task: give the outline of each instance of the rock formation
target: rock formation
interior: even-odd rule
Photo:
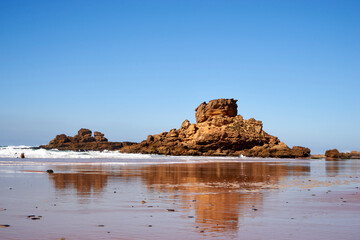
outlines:
[[[349,152],[345,153],[340,152],[336,149],[330,149],[332,150],[327,150],[325,153],[325,157],[329,158],[333,158],[350,159],[360,159],[360,152],[356,151]]]
[[[263,130],[262,122],[258,121],[253,118],[246,120],[241,116],[237,114],[237,100],[231,99],[218,99],[213,100],[208,103],[204,102],[195,109],[196,124],[192,124],[187,120],[184,121],[179,129],[172,129],[168,132],[148,136],[147,139],[140,143],[123,147],[120,151],[130,153],[166,154],[169,155],[193,155],[216,156],[237,156],[241,155],[252,157],[274,157],[285,158],[306,157],[310,156],[310,149],[302,147],[296,147],[290,148],[276,137],[268,134]]]
[[[129,145],[134,144],[130,142],[108,142],[108,141],[101,132],[94,132],[94,136],[92,136],[92,131],[83,128],[78,131],[78,134],[73,137],[67,136],[64,134],[57,135],[52,141],[50,141],[48,145],[43,145],[39,147],[42,148],[48,149],[71,150],[80,151],[91,150],[100,150],[98,151],[107,150],[118,150],[123,147]]]
[[[196,111],[195,115],[197,123],[200,123],[205,121],[211,117],[214,116],[222,116],[235,117],[237,114],[237,103],[236,105],[237,100],[231,99],[217,99],[219,100],[214,100],[209,102],[208,104],[204,102],[198,106],[195,110]]]
[[[330,149],[332,150],[327,150],[325,153],[325,157],[334,158],[339,158],[340,156],[340,152],[336,149]]]

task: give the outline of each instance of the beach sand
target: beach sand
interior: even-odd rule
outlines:
[[[355,160],[329,161],[317,160],[274,162],[221,162],[181,164],[140,164],[128,165],[94,164],[23,164],[19,165],[11,164],[0,165],[0,225],[0,239],[188,239],[359,239],[360,229],[360,162]],[[45,172],[49,169],[53,169],[53,175]]]

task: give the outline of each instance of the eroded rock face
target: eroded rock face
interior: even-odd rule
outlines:
[[[121,151],[131,153],[138,153],[161,154],[176,155],[237,156],[242,155],[254,157],[306,157],[310,156],[310,149],[302,147],[294,147],[291,149],[283,143],[276,137],[268,134],[263,130],[262,122],[258,121],[253,118],[246,120],[241,116],[237,114],[237,100],[231,99],[217,99],[209,102],[200,104],[195,111],[197,124],[192,124],[187,120],[184,121],[179,129],[172,129],[168,132],[148,136],[148,138],[141,143],[123,147]]]
[[[83,128],[78,131],[78,134],[73,137],[62,134],[58,135],[51,141],[50,141],[48,145],[43,145],[39,147],[47,149],[71,150],[79,151],[92,150],[118,150],[124,146],[134,144],[130,142],[108,142],[108,139],[105,138],[103,133],[99,132],[94,132],[94,136],[92,136],[92,131],[88,129]]]
[[[108,142],[108,139],[104,137],[104,134],[100,132],[96,132],[95,130],[94,134],[94,138],[96,142]]]
[[[237,100],[231,99],[216,99],[218,100],[213,100],[208,103],[204,102],[198,106],[195,110],[196,111],[195,115],[197,123],[200,123],[205,121],[209,118],[213,116],[231,117],[235,117],[237,114],[237,103],[236,105]]]

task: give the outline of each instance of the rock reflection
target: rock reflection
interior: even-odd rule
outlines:
[[[241,162],[232,163],[210,163],[188,164],[170,164],[127,166],[109,166],[105,165],[77,166],[68,166],[58,167],[55,171],[72,171],[65,173],[56,173],[49,175],[57,191],[69,188],[75,189],[79,195],[83,195],[101,192],[108,183],[132,184],[140,179],[142,183],[141,187],[146,187],[149,191],[148,195],[154,194],[167,196],[161,199],[155,196],[151,197],[165,203],[171,200],[176,201],[184,217],[194,214],[195,224],[209,232],[219,232],[236,230],[239,226],[239,218],[254,215],[257,209],[261,210],[263,203],[263,189],[271,189],[276,188],[284,178],[299,175],[308,175],[310,171],[310,162],[298,163]]]
[[[344,160],[333,159],[327,158],[326,161],[326,172],[327,176],[332,177],[338,175],[341,168],[341,162]]]
[[[275,163],[266,163],[262,162],[254,163],[245,163],[219,163],[170,165],[155,165],[144,168],[142,179],[149,188],[155,189],[161,192],[172,192],[174,196],[181,196],[181,206],[184,208],[193,208],[195,212],[196,223],[208,232],[214,232],[234,230],[238,230],[239,217],[250,216],[263,205],[263,193],[257,190],[277,188],[277,184],[285,177],[300,175],[306,175],[310,172],[310,168],[309,164],[303,165],[298,165]]]
[[[338,159],[326,158],[325,164],[326,174],[329,177],[334,177],[338,175],[345,174],[358,174],[359,164],[360,166],[360,161],[354,161],[347,159]],[[347,162],[350,161],[350,164]]]
[[[66,190],[75,189],[78,195],[82,197],[87,197],[94,193],[96,195],[102,192],[107,183],[108,179],[108,175],[103,173],[100,168],[90,169],[86,171],[80,171],[68,173],[57,173],[49,174],[50,178],[53,182],[55,189],[59,191]],[[66,167],[58,166],[56,171],[62,171],[68,168]]]

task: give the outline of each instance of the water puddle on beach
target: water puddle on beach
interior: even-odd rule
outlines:
[[[185,239],[358,239],[360,232],[360,160],[329,161],[321,160],[255,161],[257,160],[219,162],[143,164],[110,164],[110,162],[91,164],[91,160],[77,164],[62,164],[42,159],[38,165],[35,159],[19,164],[9,159],[2,159],[5,164],[0,165],[0,226],[0,239]],[[46,173],[47,169],[52,169],[54,173]]]

